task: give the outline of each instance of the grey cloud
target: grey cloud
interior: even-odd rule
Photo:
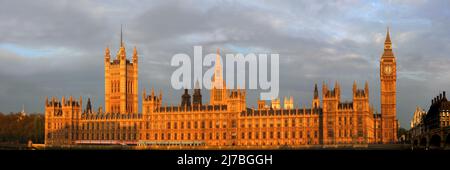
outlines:
[[[225,52],[236,52],[229,46],[261,50],[251,52],[271,52],[280,54],[282,66],[280,72],[281,96],[293,95],[298,106],[310,106],[314,83],[321,85],[324,80],[331,88],[336,80],[340,82],[343,92],[343,100],[350,100],[353,81],[357,81],[361,89],[367,79],[370,85],[371,103],[379,109],[379,95],[378,62],[382,52],[386,26],[390,26],[394,49],[398,62],[398,116],[403,127],[407,127],[416,105],[427,107],[432,97],[450,85],[449,72],[446,68],[450,63],[449,54],[449,14],[445,12],[449,6],[448,1],[416,2],[404,1],[378,1],[373,3],[361,1],[230,1],[153,1],[146,3],[140,1],[122,2],[83,1],[79,2],[65,1],[52,2],[40,1],[13,1],[0,5],[0,43],[12,44],[26,48],[38,49],[42,48],[67,49],[53,53],[49,56],[31,57],[21,56],[7,49],[0,49],[0,107],[3,112],[18,111],[23,102],[33,111],[42,112],[42,97],[52,95],[97,96],[96,106],[103,104],[103,50],[108,45],[114,55],[118,48],[120,23],[124,24],[124,37],[129,55],[133,46],[137,46],[140,55],[139,88],[149,91],[152,86],[157,89],[162,88],[165,95],[165,101],[179,100],[180,91],[173,90],[170,85],[170,76],[175,68],[169,65],[171,57],[178,53],[186,53],[192,56],[194,45],[203,45],[204,54],[214,52],[214,48],[221,48]],[[256,105],[258,91],[251,90],[247,100],[248,106]],[[208,93],[204,91],[205,101],[208,100]]]

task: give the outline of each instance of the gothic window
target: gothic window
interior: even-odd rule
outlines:
[[[237,125],[235,124],[237,124],[236,121],[237,120],[232,120],[232,128],[236,128]]]

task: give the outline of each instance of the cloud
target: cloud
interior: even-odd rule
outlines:
[[[169,86],[171,73],[177,68],[169,66],[172,55],[179,53],[186,53],[193,56],[193,45],[203,45],[205,55],[220,47],[225,52],[279,53],[281,66],[280,71],[280,96],[293,95],[297,106],[310,106],[314,84],[325,82],[333,87],[335,80],[340,82],[342,89],[342,100],[351,100],[351,87],[355,79],[362,88],[366,79],[370,86],[371,102],[379,109],[379,59],[382,53],[386,27],[390,26],[394,50],[398,63],[398,117],[403,127],[408,127],[410,118],[416,106],[428,107],[430,99],[450,85],[450,72],[447,68],[450,63],[450,41],[448,1],[373,1],[369,0],[321,1],[231,1],[152,1],[148,2],[134,1],[22,1],[0,2],[0,81],[0,108],[2,112],[19,111],[23,102],[30,112],[43,112],[43,100],[45,96],[58,96],[67,95],[94,97],[96,107],[103,104],[103,52],[105,47],[110,47],[114,58],[119,44],[120,24],[124,24],[124,38],[128,53],[136,45],[140,57],[139,84],[140,92],[144,87],[148,90],[152,87],[163,89],[166,101],[178,101],[181,91],[175,91]],[[247,100],[248,106],[256,105],[257,91],[249,91]],[[204,101],[208,101],[208,93],[204,91]]]

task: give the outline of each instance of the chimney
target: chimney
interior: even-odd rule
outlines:
[[[444,90],[443,93],[443,97],[446,98],[446,95]]]

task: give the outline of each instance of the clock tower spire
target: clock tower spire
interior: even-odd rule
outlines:
[[[390,38],[389,27],[387,27],[387,33],[385,43],[385,48],[383,49],[387,50],[391,50],[392,52],[392,43]]]

